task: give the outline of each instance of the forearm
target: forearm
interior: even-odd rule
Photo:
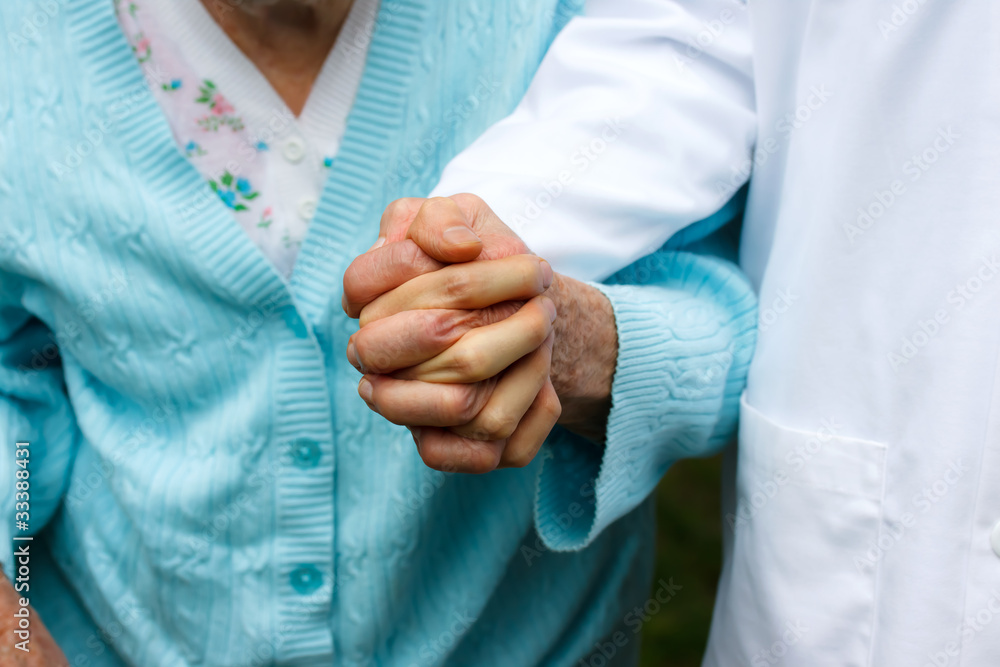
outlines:
[[[556,304],[558,315],[555,324],[556,335],[551,368],[551,378],[562,405],[562,413],[558,424],[596,443],[603,444],[611,405],[611,393],[618,353],[618,339],[613,308],[609,300],[598,290],[577,280],[557,274],[548,294]]]

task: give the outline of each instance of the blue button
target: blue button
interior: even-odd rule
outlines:
[[[323,583],[323,575],[314,565],[308,564],[302,564],[290,573],[290,582],[293,588],[299,593],[303,595],[308,595],[319,589]]]
[[[314,468],[319,464],[322,454],[319,444],[313,440],[305,439],[300,439],[292,442],[290,446],[290,452],[294,465],[300,468],[305,469]]]
[[[295,336],[300,339],[308,338],[309,332],[304,321],[294,307],[288,307],[283,310],[282,315],[285,322],[292,330]]]

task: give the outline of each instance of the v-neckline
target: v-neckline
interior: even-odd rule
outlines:
[[[296,116],[268,79],[228,36],[199,0],[173,0],[165,3],[153,3],[143,9],[152,13],[169,34],[178,36],[174,41],[183,57],[190,63],[196,63],[213,73],[213,81],[240,113],[249,127],[256,129],[264,128],[277,112],[282,117],[290,119],[294,129],[313,145],[324,146],[337,145],[346,127],[347,110],[360,84],[364,67],[346,67],[352,58],[363,57],[368,47],[379,6],[379,0],[354,0],[335,43],[323,64],[300,114]]]
[[[432,14],[429,0],[395,0],[380,7],[362,78],[337,158],[327,178],[316,211],[288,282],[253,242],[196,169],[179,150],[165,116],[145,78],[118,23],[112,1],[68,0],[67,9],[73,32],[81,44],[81,56],[91,62],[92,84],[101,91],[109,109],[127,97],[129,112],[118,121],[119,135],[132,157],[132,166],[175,212],[168,220],[180,222],[190,251],[227,291],[243,303],[279,307],[292,303],[314,325],[340,290],[340,276],[358,239],[366,206],[359,204],[385,176],[382,164],[402,130],[409,84],[417,66],[416,51],[430,33],[425,27]]]

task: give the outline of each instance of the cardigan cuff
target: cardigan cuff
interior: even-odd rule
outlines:
[[[605,294],[613,305],[619,337],[619,353],[613,388],[604,450],[560,427],[548,440],[540,473],[536,501],[536,526],[545,545],[556,551],[579,550],[591,543],[607,526],[639,505],[652,491],[670,466],[681,457],[710,455],[723,447],[735,431],[739,399],[744,385],[755,338],[756,304],[752,290],[737,270],[716,259],[701,258],[685,253],[671,253],[668,283],[680,282],[676,287],[591,284]]]

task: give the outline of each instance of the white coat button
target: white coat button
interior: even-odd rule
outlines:
[[[992,531],[991,538],[991,545],[994,552],[1000,558],[1000,521],[994,527]]]
[[[299,201],[298,211],[301,218],[306,221],[311,221],[315,214],[317,205],[317,201],[312,198],[306,198]]]
[[[301,161],[305,154],[305,144],[301,137],[293,136],[285,142],[282,152],[285,158],[292,163],[297,163]]]

